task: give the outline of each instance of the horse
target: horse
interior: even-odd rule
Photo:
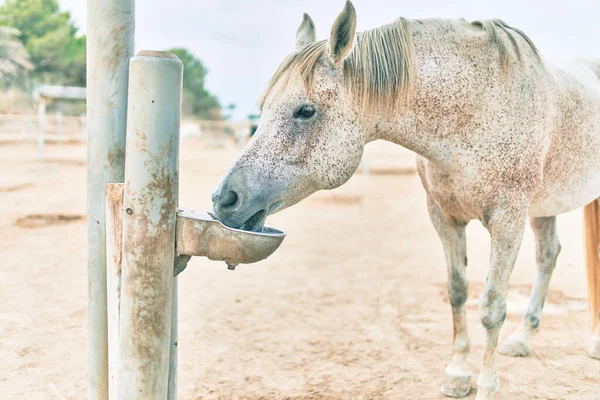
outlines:
[[[316,40],[316,27],[306,13],[296,33],[295,48],[281,63],[260,100],[262,114],[256,134],[238,156],[212,196],[214,212],[223,223],[234,228],[261,231],[267,216],[293,205],[317,191],[337,188],[350,179],[359,165],[365,144],[380,139],[400,145],[417,154],[417,170],[427,195],[428,212],[445,252],[454,329],[451,360],[446,369],[441,392],[450,397],[464,397],[471,391],[471,375],[466,361],[470,347],[466,316],[468,285],[465,227],[472,220],[480,220],[490,233],[491,249],[489,270],[479,303],[480,321],[487,332],[483,360],[477,383],[477,400],[492,400],[499,387],[496,360],[499,333],[505,319],[508,284],[529,218],[535,237],[538,273],[521,327],[499,348],[499,352],[511,356],[527,356],[533,334],[540,326],[542,307],[561,246],[556,231],[556,215],[584,207],[590,312],[593,332],[589,355],[600,359],[600,268],[598,252],[600,232],[600,62],[581,60],[558,65],[548,63],[525,33],[500,20],[411,20],[400,18],[387,25],[356,34],[356,11],[349,0],[334,22],[328,40]]]

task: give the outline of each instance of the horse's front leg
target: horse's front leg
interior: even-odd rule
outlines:
[[[468,286],[466,275],[466,268],[467,262],[465,228],[466,224],[455,221],[449,221],[443,214],[437,205],[432,200],[428,198],[428,208],[431,219],[444,247],[448,272],[448,287],[449,297],[452,308],[454,331],[452,360],[445,370],[445,381],[441,389],[442,393],[451,397],[463,397],[468,395],[471,389],[471,375],[466,361],[470,347],[470,342],[467,330],[466,305]]]
[[[512,209],[499,209],[489,214],[489,220],[484,222],[490,233],[491,239],[491,246],[490,267],[484,289],[480,299],[479,305],[481,321],[487,332],[482,368],[477,381],[478,389],[476,400],[491,400],[500,386],[495,363],[499,333],[506,316],[506,301],[508,282],[515,263],[522,240],[526,219],[526,207],[517,210],[513,204]]]

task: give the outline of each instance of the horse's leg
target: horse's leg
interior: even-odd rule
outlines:
[[[513,205],[512,211],[508,209],[497,210],[490,215],[486,224],[491,236],[491,248],[490,267],[484,289],[480,299],[479,305],[481,320],[487,334],[481,371],[477,380],[478,390],[476,400],[492,400],[499,387],[499,381],[496,370],[495,361],[495,355],[500,330],[506,315],[506,296],[509,278],[513,269],[521,243],[526,220],[526,207],[517,211]]]
[[[442,394],[452,397],[463,397],[468,395],[471,389],[471,375],[466,360],[470,347],[470,342],[467,330],[466,307],[468,285],[466,275],[466,266],[467,262],[465,228],[466,224],[448,221],[439,208],[432,200],[428,198],[428,207],[431,219],[444,247],[448,273],[448,287],[449,297],[452,308],[454,331],[452,360],[445,370],[445,381],[441,389]]]
[[[535,284],[530,299],[528,309],[524,317],[521,326],[509,338],[500,349],[501,354],[512,356],[528,356],[530,348],[530,340],[534,331],[538,329],[541,318],[542,310],[552,274],[556,264],[556,260],[561,248],[556,231],[556,217],[531,218],[531,226],[535,236],[536,246],[536,257],[538,272]]]

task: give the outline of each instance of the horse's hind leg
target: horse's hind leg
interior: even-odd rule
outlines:
[[[530,222],[535,236],[536,250],[536,257],[538,272],[535,284],[530,297],[528,309],[519,328],[509,338],[503,345],[499,351],[502,354],[510,356],[528,356],[530,349],[530,341],[534,331],[538,329],[540,324],[542,311],[551,278],[552,273],[555,267],[556,261],[561,248],[556,231],[556,217],[551,217],[532,218]]]
[[[453,350],[452,360],[445,370],[445,381],[441,389],[442,393],[451,397],[463,397],[468,395],[471,389],[471,377],[466,360],[470,347],[470,342],[467,330],[466,307],[468,285],[466,275],[466,248],[465,225],[452,221],[448,221],[439,208],[434,202],[428,199],[428,208],[432,222],[442,242],[445,251],[448,273],[448,285],[449,297],[452,308],[454,329]]]

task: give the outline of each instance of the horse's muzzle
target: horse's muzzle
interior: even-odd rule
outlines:
[[[213,209],[216,217],[225,225],[232,228],[254,231],[259,231],[263,228],[266,218],[269,214],[268,205],[269,204],[263,192],[254,194],[249,190],[247,183],[242,174],[230,173],[222,182],[216,192],[212,195]]]

